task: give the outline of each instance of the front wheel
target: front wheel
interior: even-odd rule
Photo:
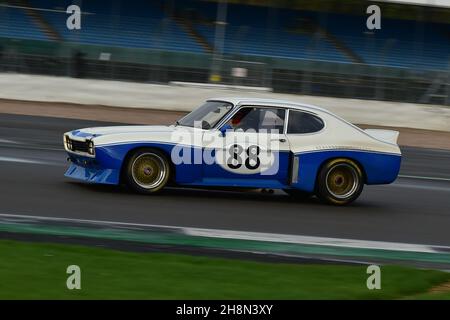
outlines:
[[[160,151],[152,149],[140,149],[132,154],[130,158],[128,159],[125,172],[127,184],[134,190],[140,193],[153,193],[162,189],[168,182],[170,174],[170,166],[166,156]]]
[[[362,170],[353,160],[341,158],[343,159],[335,159],[327,162],[319,172],[317,179],[316,193],[319,199],[327,203],[337,205],[345,205],[350,203],[357,199],[363,190],[364,180]]]

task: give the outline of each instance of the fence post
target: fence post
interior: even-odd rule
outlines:
[[[225,30],[227,11],[227,0],[221,0],[218,4],[217,13],[216,25],[215,32],[215,41],[213,55],[210,77],[210,82],[221,82],[221,64],[223,53],[224,44],[225,38]]]

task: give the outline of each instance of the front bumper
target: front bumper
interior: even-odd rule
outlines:
[[[71,164],[65,174],[66,177],[75,179],[80,180],[91,183],[106,184],[111,184],[115,185],[119,184],[120,180],[120,170],[118,169],[104,168],[99,165],[98,164],[95,159],[90,158],[77,155],[69,154],[69,160]]]

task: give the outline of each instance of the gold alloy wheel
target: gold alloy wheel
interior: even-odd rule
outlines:
[[[328,170],[325,181],[326,181],[326,187],[329,193],[334,197],[338,199],[345,199],[353,195],[358,188],[359,184],[359,176],[357,172],[354,167],[348,164],[344,163],[340,163],[333,166]]]
[[[154,153],[143,153],[134,160],[132,164],[132,177],[136,184],[145,189],[152,189],[156,188],[164,181],[168,171],[165,161],[158,155]]]

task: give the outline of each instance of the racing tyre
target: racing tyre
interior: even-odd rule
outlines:
[[[147,194],[156,192],[162,189],[168,182],[170,174],[170,164],[165,154],[157,150],[151,149],[140,149],[131,155],[126,164],[125,176],[127,184],[134,190],[138,192]]]
[[[357,199],[363,190],[364,182],[363,174],[361,169],[353,160],[341,158],[343,159],[335,159],[328,162],[323,166],[318,175],[316,186],[316,196],[322,201],[329,204],[340,205],[345,205],[350,203]]]

